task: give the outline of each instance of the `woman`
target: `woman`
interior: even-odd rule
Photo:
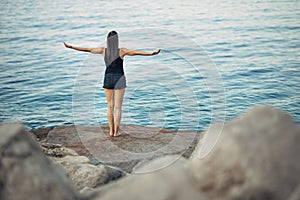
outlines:
[[[110,31],[107,36],[107,47],[93,48],[89,48],[77,47],[64,43],[65,47],[80,51],[88,52],[96,54],[101,54],[104,58],[106,66],[103,88],[105,90],[108,107],[107,115],[110,129],[110,136],[113,137],[119,136],[119,129],[121,118],[121,112],[122,104],[126,86],[126,79],[124,74],[123,65],[123,61],[125,56],[133,56],[137,55],[148,56],[152,56],[157,54],[161,51],[159,50],[152,52],[145,52],[127,49],[125,48],[119,48],[118,35],[116,31]],[[115,118],[114,115],[114,108],[115,110]]]

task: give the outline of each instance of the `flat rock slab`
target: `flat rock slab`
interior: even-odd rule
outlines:
[[[60,144],[74,150],[80,155],[88,156],[94,164],[101,163],[118,167],[130,173],[137,163],[166,155],[172,155],[177,154],[188,158],[191,154],[194,148],[200,139],[201,133],[186,131],[179,131],[140,126],[124,125],[120,127],[120,137],[109,137],[109,127],[104,125],[99,126],[62,126],[56,127],[49,131],[47,135],[46,141],[50,143]],[[39,132],[35,130],[35,135]]]

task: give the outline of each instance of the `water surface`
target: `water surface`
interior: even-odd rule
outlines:
[[[29,128],[48,127],[72,124],[76,121],[81,124],[106,124],[106,103],[102,83],[104,64],[100,56],[65,49],[61,43],[65,41],[77,46],[92,47],[103,45],[107,33],[111,30],[119,31],[121,44],[142,50],[154,50],[153,38],[157,38],[157,33],[152,35],[151,31],[143,35],[137,29],[162,29],[170,32],[167,39],[174,42],[173,48],[165,48],[157,57],[133,57],[125,59],[125,69],[128,85],[124,101],[124,111],[122,123],[178,129],[203,130],[211,123],[213,106],[212,99],[213,91],[210,90],[205,73],[195,71],[195,67],[187,59],[193,60],[210,59],[210,65],[218,71],[224,86],[224,93],[219,93],[214,96],[226,95],[226,120],[233,118],[245,111],[251,106],[258,104],[265,104],[274,106],[288,112],[296,122],[300,123],[300,98],[299,94],[300,60],[299,26],[300,6],[299,1],[253,1],[239,0],[232,2],[221,0],[212,1],[206,0],[173,1],[169,3],[165,1],[104,1],[92,0],[88,1],[70,0],[58,1],[18,0],[14,1],[2,0],[0,15],[0,48],[0,121],[21,121]],[[199,45],[201,52],[188,46],[176,48],[176,44],[182,39],[182,35]],[[85,86],[86,95],[77,92]],[[189,55],[187,58],[180,55]]]

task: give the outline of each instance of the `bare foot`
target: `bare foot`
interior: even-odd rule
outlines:
[[[116,137],[120,136],[119,131],[119,125],[115,124],[114,131],[114,137]]]
[[[118,137],[122,134],[119,133],[116,133],[112,136],[117,137]]]
[[[114,135],[114,132],[110,132],[109,135],[111,137],[115,136]]]

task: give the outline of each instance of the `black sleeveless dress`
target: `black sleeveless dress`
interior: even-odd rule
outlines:
[[[103,88],[110,89],[122,89],[126,87],[126,78],[124,73],[123,64],[123,60],[119,55],[117,59],[116,59],[111,63],[108,65],[105,61],[106,67],[104,79]]]

